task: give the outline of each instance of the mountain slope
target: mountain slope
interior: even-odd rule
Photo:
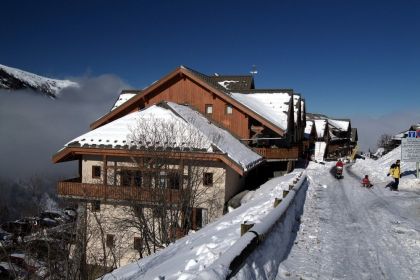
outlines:
[[[33,90],[38,93],[48,96],[52,98],[56,98],[64,88],[72,87],[76,87],[80,86],[76,83],[68,80],[60,80],[52,79],[44,77],[38,75],[14,68],[3,65],[0,64],[0,89],[12,90],[29,89]]]

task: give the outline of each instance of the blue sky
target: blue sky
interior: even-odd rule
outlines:
[[[255,63],[259,72],[256,77],[256,86],[260,88],[293,88],[306,98],[308,112],[319,112],[336,117],[368,116],[373,118],[401,111],[419,111],[420,99],[420,1],[329,1],[325,0],[279,1],[244,1],[11,1],[3,2],[0,14],[2,21],[2,31],[0,47],[0,63],[50,77],[79,77],[85,75],[115,74],[134,88],[143,88],[182,64],[207,74],[217,72],[223,74],[247,74]]]

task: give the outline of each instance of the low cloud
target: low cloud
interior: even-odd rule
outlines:
[[[8,91],[0,90],[0,177],[14,179],[23,179],[35,176],[60,178],[77,175],[77,165],[73,163],[68,163],[53,164],[51,160],[52,155],[62,148],[65,143],[85,132],[89,131],[89,124],[108,112],[118,96],[121,89],[127,87],[121,79],[112,75],[104,75],[99,77],[74,79],[80,84],[80,88],[70,88],[62,91],[60,98],[53,100],[30,91]]]
[[[377,118],[359,116],[355,116],[351,118],[352,123],[352,127],[356,127],[358,130],[359,142],[360,150],[367,152],[370,148],[371,151],[376,151],[377,147],[377,142],[379,138],[382,134],[387,134],[394,135],[406,130],[412,125],[420,122],[420,111],[412,110],[406,110],[408,111],[393,112],[382,116]]]

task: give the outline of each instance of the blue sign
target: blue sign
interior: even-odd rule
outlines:
[[[416,138],[416,131],[408,131],[408,138]]]
[[[417,131],[408,131],[407,134],[408,134],[407,137],[410,138],[420,138],[420,130],[415,130]]]

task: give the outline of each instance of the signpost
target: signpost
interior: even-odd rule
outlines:
[[[409,137],[401,139],[401,161],[412,162],[416,162],[416,175],[418,179],[419,177],[419,173],[420,151],[420,130],[416,130],[418,131],[408,131],[407,136]]]

